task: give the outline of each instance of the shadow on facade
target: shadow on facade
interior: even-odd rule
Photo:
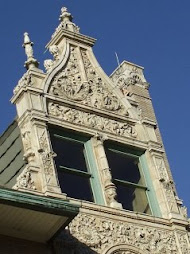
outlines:
[[[68,254],[97,254],[97,252],[93,251],[90,247],[82,243],[72,236],[68,230],[64,230],[54,239],[53,244],[54,253],[52,254],[63,254],[61,253]]]

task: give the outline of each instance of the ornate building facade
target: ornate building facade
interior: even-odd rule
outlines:
[[[28,253],[77,254],[81,253],[116,254],[190,254],[189,235],[189,223],[186,209],[177,195],[172,176],[167,160],[149,93],[149,86],[143,74],[143,68],[135,64],[125,61],[108,77],[101,68],[94,55],[92,49],[96,39],[81,34],[78,27],[73,23],[71,14],[65,8],[61,8],[60,23],[47,46],[53,58],[44,61],[45,73],[38,68],[38,63],[34,56],[32,43],[27,33],[24,34],[24,46],[27,59],[25,63],[27,70],[14,89],[14,94],[11,100],[17,107],[17,118],[0,138],[0,177],[1,191],[0,198],[2,215],[0,221],[0,242],[4,253],[12,253],[13,246],[17,249],[17,253]]]

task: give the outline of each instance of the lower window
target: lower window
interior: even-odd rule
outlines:
[[[137,152],[130,149],[128,150],[124,147],[117,146],[117,145],[109,143],[105,145],[105,149],[114,184],[116,185],[117,190],[117,200],[122,204],[124,209],[144,213],[151,214],[151,212],[147,196],[148,189],[145,183],[145,180],[141,164],[139,159],[141,154]]]
[[[70,197],[89,201],[93,201],[93,197],[90,182],[92,176],[88,169],[86,161],[86,153],[84,144],[88,141],[88,138],[81,136],[75,134],[71,132],[64,132],[58,129],[50,129],[50,134],[53,151],[57,154],[55,160],[59,182],[62,192],[67,194]]]

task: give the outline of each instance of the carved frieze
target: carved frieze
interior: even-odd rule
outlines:
[[[70,239],[75,239],[76,248],[82,244],[91,248],[96,253],[106,253],[105,251],[111,247],[116,245],[123,244],[136,247],[143,252],[148,253],[161,254],[179,254],[178,250],[175,236],[173,232],[150,227],[146,227],[140,226],[133,224],[116,221],[109,220],[96,216],[89,215],[83,214],[79,214],[72,222],[69,227],[70,235]],[[126,249],[122,250],[119,250],[113,253],[122,253],[123,250],[125,254],[126,253],[137,253]],[[67,232],[67,237],[69,236]]]
[[[13,93],[15,94],[22,88],[24,88],[28,86],[32,86],[32,80],[31,75],[27,72],[26,72],[19,81],[16,87],[14,88]]]
[[[81,111],[64,106],[51,102],[48,105],[48,110],[50,115],[62,120],[76,124],[83,126],[85,126],[99,130],[115,134],[120,136],[129,137],[136,137],[137,133],[134,127],[134,126],[131,125],[125,122],[125,123],[106,118],[93,114]]]
[[[125,108],[121,103],[117,96],[113,94],[109,85],[105,83],[95,70],[90,61],[85,51],[81,50],[84,68],[86,73],[86,78],[85,80],[79,65],[80,59],[79,55],[75,47],[70,47],[70,56],[66,67],[58,72],[53,79],[50,88],[49,93],[60,97],[66,99],[82,103],[82,104],[87,105],[93,108],[102,109],[115,112],[124,116],[128,115],[128,111]],[[46,69],[51,68],[52,63],[46,61]]]

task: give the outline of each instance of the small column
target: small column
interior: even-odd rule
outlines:
[[[93,141],[95,151],[97,158],[97,160],[99,165],[102,184],[104,188],[104,192],[106,200],[107,205],[114,208],[122,209],[122,204],[117,201],[116,198],[117,198],[116,187],[112,181],[112,177],[108,163],[103,145],[103,143],[107,138],[107,136],[103,134],[98,133],[97,135],[92,138],[92,143]]]

